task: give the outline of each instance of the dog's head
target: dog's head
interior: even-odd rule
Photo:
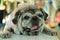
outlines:
[[[39,28],[43,25],[44,20],[46,20],[48,15],[47,14],[43,9],[38,9],[37,7],[33,6],[26,6],[28,7],[24,7],[23,9],[20,9],[16,12],[14,17],[12,21],[13,21],[14,24],[19,24],[17,25],[24,28],[28,28],[32,30],[35,30]]]

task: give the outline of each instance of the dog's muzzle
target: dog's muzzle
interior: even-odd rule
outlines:
[[[31,20],[32,21],[32,25],[31,30],[35,30],[39,28],[39,25],[38,27],[39,23],[38,21],[39,21],[37,17],[35,16],[33,16]]]

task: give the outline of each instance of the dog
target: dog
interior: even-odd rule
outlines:
[[[6,24],[3,31],[0,31],[0,37],[4,38],[8,38],[11,37],[11,33],[12,35],[11,30],[12,29],[14,33],[20,35],[20,34],[23,35],[38,35],[40,31],[42,34],[42,32],[46,33],[50,35],[56,35],[56,31],[54,31],[54,30],[50,28],[45,25],[45,20],[47,19],[48,15],[44,10],[40,8],[40,9],[35,6],[36,5],[31,5],[23,4],[25,5],[21,5],[21,6],[16,8],[11,14],[5,17],[6,23],[5,21]]]

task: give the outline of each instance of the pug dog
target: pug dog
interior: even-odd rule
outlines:
[[[20,35],[18,34],[25,35],[37,35],[41,32],[42,33],[43,32],[50,35],[56,35],[56,31],[50,28],[45,25],[45,20],[47,19],[48,15],[44,10],[40,8],[40,9],[35,6],[36,5],[31,5],[25,4],[24,5],[20,5],[20,7],[17,7],[8,17],[4,17],[6,18],[5,21],[6,19],[6,24],[3,31],[0,32],[0,37],[4,38],[8,38],[11,37],[12,32],[11,29],[12,29],[14,33]]]

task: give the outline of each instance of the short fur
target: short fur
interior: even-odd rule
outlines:
[[[38,9],[35,5],[27,5],[27,4],[26,5],[25,4],[20,6],[20,7],[17,8],[6,18],[6,24],[4,30],[2,32],[0,32],[0,35],[2,38],[7,38],[11,36],[11,31],[10,30],[13,29],[14,33],[18,34],[37,35],[39,32],[44,32],[51,35],[56,35],[56,31],[54,31],[53,30],[45,25],[45,21],[47,18],[48,15],[43,9]],[[32,28],[34,26],[35,27],[35,26],[39,28],[35,29]],[[11,23],[9,24],[9,22]],[[12,27],[11,27],[12,24]],[[10,20],[10,19],[12,19]],[[9,18],[9,19],[8,18]],[[8,20],[7,20],[8,19]]]

